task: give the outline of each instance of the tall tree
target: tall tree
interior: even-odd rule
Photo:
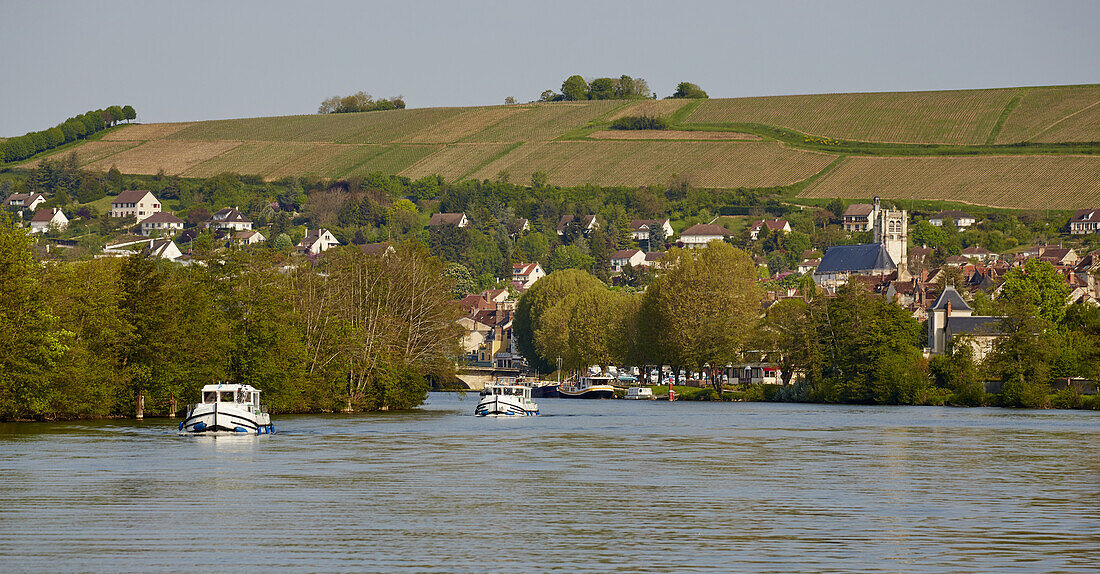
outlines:
[[[562,85],[562,92],[564,99],[569,101],[588,100],[588,85],[581,75],[573,75],[566,79]]]

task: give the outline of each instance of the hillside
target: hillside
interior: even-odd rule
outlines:
[[[513,181],[526,181],[537,171],[547,172],[551,184],[663,185],[675,177],[705,188],[781,188],[805,198],[838,197],[852,199],[873,196],[942,200],[1002,207],[1071,209],[1100,203],[1100,85],[954,91],[838,94],[698,100],[596,101],[460,108],[426,108],[352,114],[293,116],[127,126],[74,148],[82,165],[103,171],[115,166],[124,173],[203,177],[226,171],[259,175],[272,180],[288,176],[353,177],[374,171],[416,178],[437,173],[447,179],[492,179],[505,174]],[[612,120],[627,115],[666,116],[675,130],[644,132],[607,130]]]

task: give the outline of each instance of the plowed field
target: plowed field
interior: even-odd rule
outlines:
[[[162,139],[179,131],[194,125],[194,122],[185,122],[183,123],[171,123],[137,124],[127,126],[103,136],[102,141],[144,141]]]
[[[514,144],[496,143],[487,144],[456,144],[450,145],[436,152],[404,170],[399,174],[414,179],[429,175],[439,175],[448,181],[454,181],[464,176],[477,168],[483,163]]]
[[[607,120],[613,120],[621,117],[632,116],[666,117],[670,116],[685,105],[692,100],[682,99],[667,99],[665,100],[643,100],[619,110],[608,116]]]

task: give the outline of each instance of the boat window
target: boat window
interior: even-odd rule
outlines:
[[[252,393],[252,399],[253,403],[256,407],[260,407],[259,398],[259,393]]]
[[[220,402],[234,402],[234,395],[233,391],[222,391],[220,394]]]
[[[204,391],[203,394],[203,403],[212,403],[216,402],[217,392],[215,391]]]

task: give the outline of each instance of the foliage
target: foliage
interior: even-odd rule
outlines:
[[[678,84],[676,91],[671,97],[672,98],[705,99],[709,97],[705,91],[696,84],[688,82],[682,82]]]
[[[69,119],[55,127],[0,141],[0,161],[9,163],[24,160],[36,154],[91,135],[113,125],[127,116],[119,106],[112,106],[106,110],[95,110]],[[125,106],[132,111],[133,107]]]
[[[573,75],[566,79],[562,85],[561,90],[565,100],[570,101],[589,100],[588,88],[588,84],[581,75]]]
[[[610,125],[611,129],[624,130],[661,130],[668,129],[669,125],[667,120],[659,117],[639,116],[623,116],[613,121]]]
[[[370,94],[361,91],[354,94],[342,97],[338,96],[333,96],[324,100],[318,110],[317,114],[349,113],[403,109],[407,107],[402,96],[397,96],[392,98],[375,100]]]

